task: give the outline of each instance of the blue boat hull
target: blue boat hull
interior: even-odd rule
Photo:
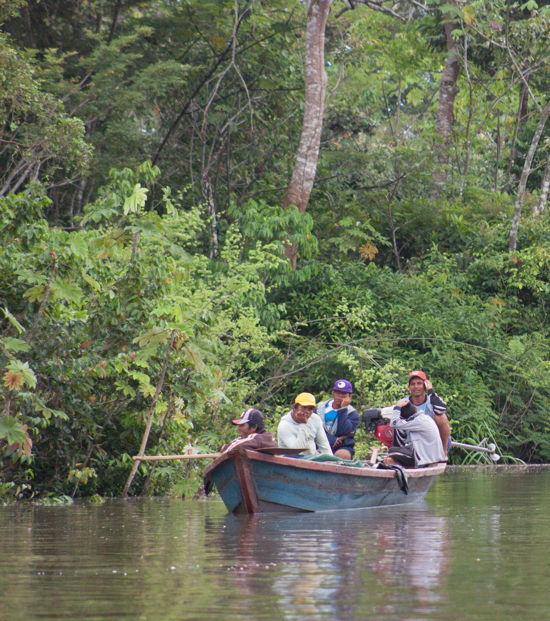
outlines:
[[[228,510],[233,513],[243,513],[305,511],[325,511],[339,509],[350,509],[394,505],[415,502],[423,498],[437,476],[444,471],[445,465],[408,471],[408,494],[401,491],[394,471],[369,468],[356,468],[339,464],[314,462],[293,458],[262,454],[255,451],[242,450],[234,454],[224,455],[207,467],[206,474],[214,483]]]

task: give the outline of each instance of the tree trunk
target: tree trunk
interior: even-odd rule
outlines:
[[[531,165],[546,122],[550,113],[550,101],[548,101],[542,110],[538,125],[534,134],[526,157],[524,162],[516,197],[514,213],[512,219],[509,241],[509,251],[515,251],[517,246],[517,237],[522,207],[526,191],[527,181],[531,171]]]
[[[520,86],[520,90],[518,104],[518,109],[514,125],[513,134],[511,140],[510,150],[504,181],[504,188],[510,188],[512,185],[512,169],[517,153],[517,137],[522,124],[526,119],[528,111],[528,94],[526,85],[523,81]],[[524,78],[528,79],[528,73]]]
[[[457,83],[459,71],[459,60],[456,40],[452,37],[453,23],[448,21],[444,25],[447,48],[447,58],[440,82],[438,106],[436,116],[436,130],[441,139],[437,154],[437,164],[434,174],[434,181],[437,188],[441,188],[447,181],[447,168],[449,161],[449,152],[454,122],[454,103],[458,90]]]
[[[547,159],[547,161],[543,178],[541,185],[541,189],[539,202],[537,206],[535,206],[532,213],[536,217],[540,217],[545,209],[548,198],[550,187],[550,155]]]
[[[308,0],[304,67],[305,71],[305,94],[303,123],[297,155],[291,180],[287,188],[283,201],[283,207],[294,205],[301,211],[306,211],[316,174],[324,112],[324,101],[326,89],[326,76],[324,66],[325,29],[333,0]],[[289,244],[286,248],[286,253],[293,267],[296,267],[297,253],[297,246]]]

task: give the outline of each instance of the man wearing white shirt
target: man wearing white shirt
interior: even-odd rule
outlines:
[[[309,393],[300,393],[296,398],[291,411],[282,417],[277,429],[278,447],[283,448],[304,448],[303,455],[328,454],[332,453],[321,419],[314,411],[316,404],[315,397]]]
[[[388,457],[384,460],[384,464],[399,464],[406,467],[425,467],[437,463],[447,461],[443,448],[439,432],[436,424],[431,417],[416,408],[410,399],[404,399],[397,404],[389,415],[391,427],[395,429],[395,437],[394,446],[389,448]],[[385,408],[381,415],[388,417],[387,408]]]

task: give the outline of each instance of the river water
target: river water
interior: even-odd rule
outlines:
[[[95,620],[225,620],[378,619],[402,621],[441,620],[550,619],[550,468],[490,468],[482,469],[449,469],[434,485],[423,504],[400,507],[310,514],[230,517],[217,497],[202,502],[171,499],[108,500],[102,506],[79,503],[69,506],[0,506],[0,620],[5,621],[44,619]]]

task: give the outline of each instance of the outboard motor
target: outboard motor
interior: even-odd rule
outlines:
[[[387,420],[381,417],[381,409],[377,408],[372,408],[363,410],[362,421],[364,427],[366,431],[373,434],[380,442],[389,447],[393,445],[394,435],[394,431],[387,421]]]

